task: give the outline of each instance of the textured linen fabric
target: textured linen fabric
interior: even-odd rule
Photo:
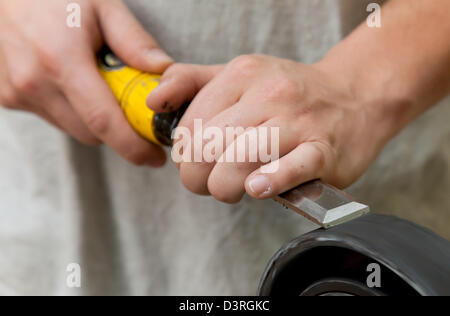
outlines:
[[[195,196],[181,186],[176,168],[170,163],[160,170],[134,167],[121,159],[107,147],[93,148],[82,146],[32,115],[0,109],[0,294],[57,294],[80,295],[94,294],[169,295],[251,295],[256,293],[259,279],[269,259],[282,244],[315,226],[270,201],[255,201],[247,197],[238,205],[226,205],[208,197]],[[351,0],[130,0],[126,2],[145,26],[177,61],[202,64],[223,63],[241,54],[263,53],[310,63],[319,59],[366,15],[365,1]],[[450,103],[443,102],[411,125],[391,142],[363,178],[349,190],[379,211],[397,214],[434,228],[446,237],[450,236],[445,224],[448,220],[450,177]],[[66,286],[67,268],[68,263],[79,263],[82,270],[82,288],[73,289]]]

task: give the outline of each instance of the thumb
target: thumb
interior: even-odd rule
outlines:
[[[186,64],[174,64],[167,69],[162,77],[159,85],[152,91],[147,100],[147,105],[153,110],[159,113],[162,112],[173,112],[188,102],[192,101],[198,92],[222,70],[224,65],[216,65],[210,66]]]
[[[306,182],[316,179],[326,180],[328,173],[329,167],[332,163],[328,147],[321,143],[317,142],[307,142],[300,145],[292,151],[278,160],[270,163],[255,171],[247,177],[245,184],[246,191],[252,197],[259,199],[265,199],[273,197]]]
[[[146,72],[162,74],[173,62],[173,59],[168,56],[158,45],[156,41],[147,32],[122,1],[116,0],[110,0],[106,1],[97,1],[97,12],[101,29],[105,40],[109,46],[124,62],[130,66]]]

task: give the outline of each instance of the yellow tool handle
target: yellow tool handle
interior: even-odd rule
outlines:
[[[159,84],[160,76],[142,72],[126,65],[106,47],[98,54],[98,60],[100,73],[110,87],[113,93],[117,99],[128,120],[134,129],[144,138],[156,144],[162,145],[155,134],[155,128],[154,124],[155,112],[149,109],[146,104],[147,98],[152,90],[156,88]]]

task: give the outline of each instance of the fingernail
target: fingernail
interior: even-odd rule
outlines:
[[[258,175],[249,181],[249,186],[252,192],[256,195],[260,197],[268,194],[271,190],[271,185],[269,180],[266,176],[262,175]]]
[[[166,78],[166,80],[160,81],[160,82],[156,88],[152,90],[150,94],[155,94],[155,91],[159,91],[160,90],[166,86],[171,82],[171,80]]]
[[[154,103],[153,105],[152,102],[152,96],[153,96],[158,93],[158,91],[162,90],[166,86],[170,83],[170,80],[167,80],[160,82],[157,87],[153,89],[147,97],[146,103],[148,108],[152,109],[153,111],[153,107],[157,108]],[[163,108],[164,110],[164,107]]]
[[[152,49],[148,51],[148,55],[151,61],[154,62],[170,63],[173,62],[173,59],[166,54],[163,50],[159,49]]]

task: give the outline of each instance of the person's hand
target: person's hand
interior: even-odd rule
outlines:
[[[168,110],[163,104],[178,107],[200,90],[188,109],[179,126],[189,128],[194,134],[194,119],[203,119],[203,132],[209,127],[219,127],[222,131],[227,127],[279,127],[279,154],[278,169],[274,174],[261,172],[262,161],[241,163],[220,162],[220,157],[236,146],[236,140],[226,139],[225,151],[215,153],[215,162],[183,162],[179,164],[182,182],[191,191],[198,194],[211,194],[218,200],[230,203],[238,202],[245,192],[257,199],[270,198],[309,180],[319,179],[341,188],[346,187],[355,181],[373,160],[388,138],[387,134],[376,126],[382,119],[371,103],[343,73],[330,74],[322,64],[308,65],[267,56],[240,56],[225,66],[200,66],[175,64],[167,70],[163,78],[164,83],[149,97],[149,106],[158,112]],[[247,159],[249,154],[247,145],[244,149]]]
[[[51,0],[0,0],[0,104],[8,108],[33,112],[59,128],[65,131],[83,143],[90,145],[105,143],[130,162],[140,165],[160,166],[165,162],[165,156],[163,150],[139,137],[131,128],[109,88],[99,74],[96,64],[95,54],[105,42],[115,53],[131,66],[151,73],[162,73],[173,61],[159,48],[157,43],[143,28],[120,0],[82,0],[76,1],[81,7],[81,28],[71,28],[66,25],[67,5],[71,1]]]

